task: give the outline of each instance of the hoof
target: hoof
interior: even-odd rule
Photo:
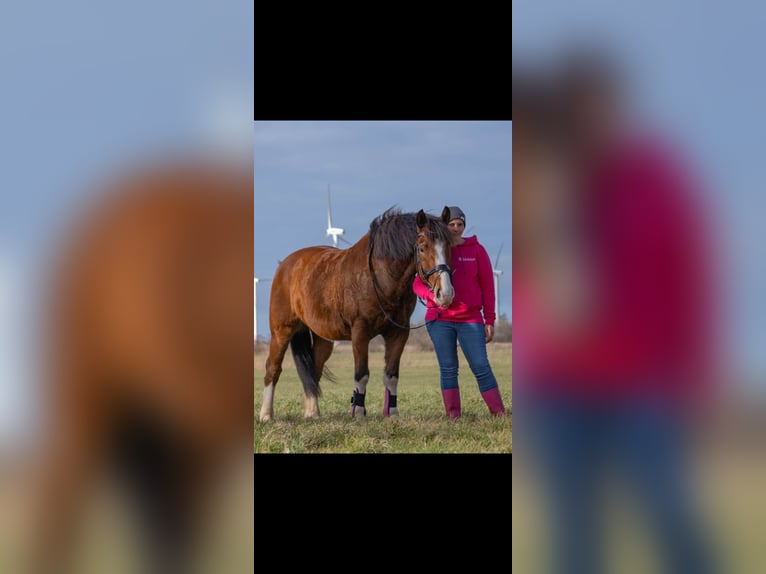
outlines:
[[[272,420],[272,415],[268,414],[261,414],[259,418],[259,421],[262,422],[268,422]]]

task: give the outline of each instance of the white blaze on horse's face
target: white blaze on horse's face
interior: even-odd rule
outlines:
[[[427,284],[434,296],[434,302],[440,307],[449,307],[454,297],[454,291],[451,279],[451,243],[448,232],[441,234],[437,233],[431,234],[428,229],[428,218],[424,211],[420,210],[416,218],[418,236],[416,250],[416,262],[417,272],[421,280]],[[443,213],[441,222],[445,224],[447,215]]]
[[[440,273],[434,291],[435,296],[433,300],[440,306],[446,307],[450,305],[454,297],[454,290],[449,272]],[[442,242],[436,242],[434,246],[435,256],[435,266],[442,265],[449,265],[446,254],[449,247]]]

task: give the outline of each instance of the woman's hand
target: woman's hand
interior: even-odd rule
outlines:
[[[485,325],[485,342],[488,343],[492,341],[494,337],[494,326],[492,325]]]

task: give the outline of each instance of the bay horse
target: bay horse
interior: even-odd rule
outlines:
[[[45,302],[44,352],[46,421],[37,532],[36,573],[65,572],[73,550],[76,519],[81,515],[91,489],[108,477],[117,482],[126,504],[138,513],[143,549],[151,571],[164,572],[187,571],[217,492],[227,470],[252,463],[252,393],[250,304],[253,251],[253,165],[181,159],[138,166],[111,179],[78,209],[76,219],[65,229],[48,271],[49,296]],[[245,465],[244,476],[253,469]]]
[[[522,345],[533,340],[527,328],[547,326],[547,337],[574,337],[584,325],[596,302],[592,283],[596,273],[589,265],[588,250],[585,235],[588,221],[575,180],[576,176],[574,156],[577,149],[568,139],[568,118],[565,104],[552,79],[527,71],[513,74],[513,135],[515,144],[513,151],[513,209],[512,220],[514,289],[518,323],[525,331],[525,336],[518,338]],[[519,320],[533,304],[536,310],[536,321]],[[517,344],[517,366],[522,366],[524,353]]]
[[[263,401],[260,411],[260,422],[273,419],[274,390],[280,376],[284,356],[289,344],[304,391],[304,418],[320,417],[318,401],[320,390],[319,382],[336,340],[351,340],[354,360],[354,387],[351,412],[357,421],[363,421],[366,415],[365,398],[369,378],[368,348],[371,338],[381,334],[385,342],[385,363],[383,378],[385,391],[383,416],[398,416],[397,395],[400,359],[410,333],[409,320],[417,303],[412,283],[416,273],[430,286],[437,304],[447,307],[452,301],[454,292],[451,280],[451,236],[446,225],[450,211],[445,207],[440,217],[426,214],[422,209],[415,214],[391,208],[373,220],[367,233],[352,246],[344,250],[326,246],[307,247],[294,252],[284,259],[276,270],[271,287],[269,320],[271,339],[264,380]]]

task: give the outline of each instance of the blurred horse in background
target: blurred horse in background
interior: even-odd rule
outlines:
[[[567,138],[567,125],[564,106],[555,90],[555,84],[546,77],[525,70],[514,74],[513,82],[513,211],[512,218],[514,290],[518,317],[524,317],[534,304],[535,322],[517,321],[523,330],[540,327],[539,332],[530,332],[517,341],[523,346],[537,336],[546,338],[575,337],[591,313],[594,305],[592,274],[588,266],[588,254],[583,231],[587,224],[579,191],[574,182],[575,175],[572,150]],[[517,366],[521,368],[524,359],[517,346]]]
[[[177,161],[135,170],[105,185],[105,190],[78,211],[78,218],[56,252],[49,279],[50,293],[45,312],[46,430],[39,518],[37,572],[65,572],[77,529],[73,527],[85,504],[89,488],[106,474],[118,477],[128,505],[139,510],[150,571],[186,573],[218,478],[237,460],[252,461],[252,436],[251,293],[253,250],[253,165],[236,166],[202,162]]]

